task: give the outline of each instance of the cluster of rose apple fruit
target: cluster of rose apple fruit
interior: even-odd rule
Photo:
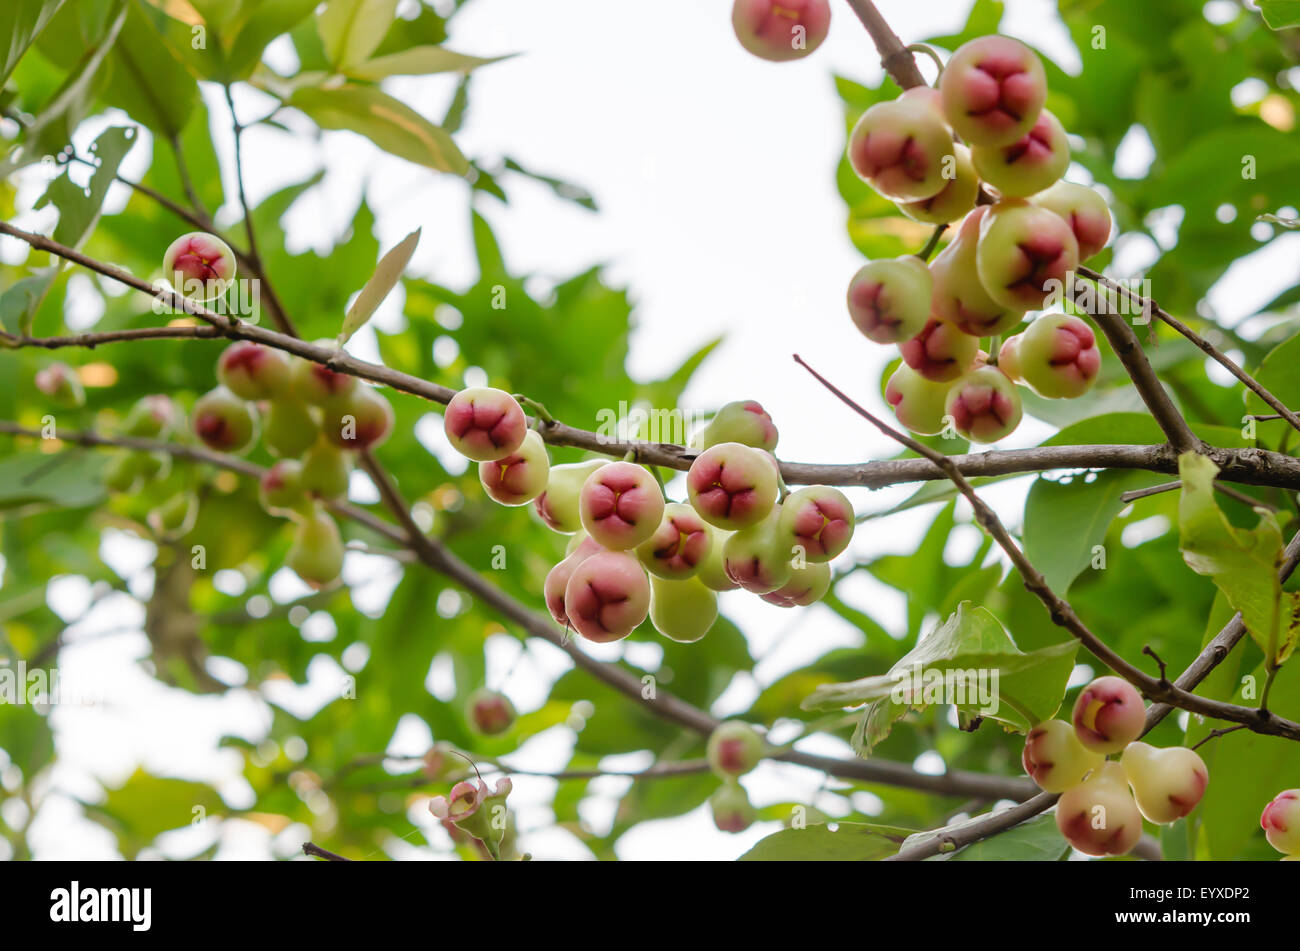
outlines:
[[[661,634],[681,642],[696,642],[708,632],[717,616],[717,592],[740,588],[785,608],[812,604],[825,594],[832,580],[829,562],[848,546],[855,525],[852,506],[840,490],[825,486],[810,486],[786,493],[774,455],[779,433],[764,409],[754,401],[727,403],[691,441],[699,451],[686,475],[688,502],[666,502],[663,488],[650,469],[629,461],[595,460],[552,466],[544,442],[513,395],[491,387],[473,387],[458,392],[447,405],[444,418],[446,436],[454,449],[479,464],[479,478],[488,496],[507,507],[532,504],[543,522],[558,533],[573,535],[565,557],[549,572],[544,585],[545,604],[556,622],[595,642],[612,642],[630,635],[647,617]]]

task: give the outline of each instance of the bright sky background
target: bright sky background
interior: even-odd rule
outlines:
[[[830,38],[813,57],[791,64],[769,64],[744,53],[731,34],[729,0],[661,0],[649,6],[606,0],[477,0],[453,21],[451,48],[479,55],[524,53],[476,73],[469,121],[457,138],[465,153],[485,160],[508,153],[527,167],[586,186],[601,204],[599,216],[556,200],[545,187],[511,179],[511,206],[482,201],[513,269],[538,275],[539,286],[605,262],[610,282],[630,286],[637,305],[631,372],[641,378],[661,376],[714,335],[728,335],[687,392],[683,408],[705,410],[741,397],[761,400],[781,429],[781,457],[798,461],[853,462],[894,454],[892,444],[871,433],[790,360],[795,350],[856,397],[880,410],[879,373],[892,354],[855,333],[844,311],[844,287],[862,260],[845,235],[846,211],[832,179],[843,143],[841,106],[832,86],[833,73],[874,85],[882,75],[871,42],[846,5],[836,0]],[[82,579],[58,579],[49,602],[66,620],[78,619],[60,668],[110,695],[106,709],[59,708],[54,714],[60,758],[30,837],[38,859],[113,857],[113,837],[83,816],[72,796],[92,800],[140,764],[153,772],[213,782],[233,809],[250,804],[236,755],[215,749],[223,731],[259,739],[270,720],[264,700],[238,688],[219,698],[199,698],[163,687],[139,668],[148,651],[139,603],[122,595],[106,598],[85,614],[93,593]],[[297,204],[284,222],[291,248],[326,247],[347,228],[362,192],[378,215],[378,236],[385,250],[418,225],[426,231],[412,268],[442,283],[461,286],[476,277],[460,183],[388,157],[350,133],[328,133],[315,145],[260,127],[249,134],[245,159],[253,201],[325,167],[325,185]],[[860,636],[826,609],[783,612],[742,594],[728,594],[722,608],[746,630],[764,683],[836,646],[857,644]],[[761,822],[739,836],[719,833],[704,807],[676,820],[647,823],[620,840],[622,858],[734,858],[780,825]],[[190,856],[220,836],[220,858],[290,856],[309,835],[303,826],[272,836],[252,822],[211,822],[170,835],[166,855]],[[519,811],[521,846],[541,858],[580,858],[586,853],[567,833],[547,829],[552,780],[519,778],[511,802]],[[539,672],[555,677],[568,662],[548,644],[530,643],[528,660],[503,682],[519,651],[516,641],[491,642],[489,684],[503,687],[524,711],[546,696]],[[1237,296],[1260,302],[1272,296],[1282,261],[1297,251],[1294,237],[1239,265],[1213,296],[1231,322],[1249,311]],[[1010,0],[1003,30],[1030,41],[1072,72],[1079,62],[1048,0]],[[816,798],[824,777],[801,767],[766,764],[743,781],[755,804],[800,800],[842,814],[833,798]],[[881,10],[904,39],[953,31],[965,21],[970,0],[883,1]],[[854,543],[859,556],[908,549],[933,515],[925,510],[864,525]],[[151,588],[152,544],[110,530],[101,553],[146,598]],[[309,713],[334,694],[343,670],[326,661],[313,667],[307,687],[267,693],[291,710]],[[903,603],[897,594],[863,577],[839,590],[901,635]],[[389,562],[352,554],[346,576],[367,583],[357,600],[379,614],[395,581]],[[453,82],[434,78],[390,80],[388,89],[435,121],[444,112]],[[530,742],[512,762],[533,769],[561,768],[572,741],[561,728]],[[608,826],[625,779],[597,782],[583,814],[595,827]],[[740,677],[714,707],[720,717],[744,710],[759,690],[750,677]],[[409,717],[389,751],[419,755],[431,742],[427,726]],[[1028,479],[987,489],[986,494],[1015,525]],[[1127,140],[1116,163],[1139,176],[1151,157],[1140,132]],[[887,507],[912,491],[900,489],[853,495],[860,511]],[[623,643],[591,653],[655,660],[656,645]],[[1028,419],[1003,448],[1036,444],[1050,431]],[[954,533],[948,550],[955,559],[973,550],[978,534],[969,526]],[[230,154],[224,106],[207,91],[219,145]],[[285,570],[272,588],[276,598],[292,599],[306,590]],[[1151,252],[1138,246],[1119,256],[1117,274],[1144,264]],[[266,112],[264,99],[251,91],[237,100],[243,119]],[[302,626],[303,637],[329,637],[332,624],[321,614]],[[445,671],[433,670],[428,681],[436,697],[452,695]],[[402,326],[398,299],[376,319],[386,329]],[[607,762],[610,769],[642,769],[649,758],[635,755]],[[849,756],[847,745],[825,738],[806,748]],[[374,341],[366,330],[349,349],[373,359]],[[128,161],[126,174],[139,174],[146,149],[142,143]],[[292,50],[281,42],[268,58],[292,66]],[[433,826],[419,806],[411,811],[413,829]],[[241,592],[238,574],[218,579],[232,595]],[[940,772],[943,763],[931,753],[915,765]],[[25,806],[11,798],[6,819],[20,820]],[[371,489],[360,476],[353,497],[368,502]],[[400,857],[432,858],[432,850],[410,847]],[[39,195],[43,179],[31,178],[22,194]],[[0,784],[15,779],[0,753]],[[862,794],[854,805],[870,813],[873,798]]]

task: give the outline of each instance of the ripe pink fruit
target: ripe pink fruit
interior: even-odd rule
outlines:
[[[326,438],[340,448],[362,450],[380,446],[392,432],[394,421],[393,410],[387,399],[371,386],[357,384],[341,396],[328,401],[323,408],[323,423],[321,429]]]
[[[863,113],[851,132],[848,148],[848,158],[854,171],[884,197],[899,202],[919,201],[937,196],[948,183],[943,171],[953,168],[955,153],[953,139],[932,101],[923,92],[873,104]]]
[[[257,418],[252,406],[224,387],[220,386],[196,400],[192,415],[195,434],[209,447],[217,451],[235,453],[242,452],[252,444],[257,432]]]
[[[710,796],[709,803],[715,825],[721,832],[738,833],[748,828],[755,820],[757,815],[751,804],[743,787],[733,782],[725,782]]]
[[[1004,36],[984,36],[963,44],[949,60],[940,77],[938,86],[947,120],[958,135],[973,146],[995,147],[1012,143],[1026,134],[1034,124],[1046,100],[1047,88],[1046,75],[1041,62],[1035,53],[1018,41]]]
[[[781,587],[760,596],[766,602],[785,608],[800,606],[808,606],[821,600],[829,589],[831,578],[830,564],[823,562],[811,562],[800,568],[793,568],[789,579]]]
[[[234,278],[236,271],[236,258],[227,244],[213,235],[201,232],[191,232],[178,238],[166,249],[163,259],[163,269],[176,291],[186,297],[200,302],[214,299],[224,294]]]
[[[848,309],[852,321],[864,336],[879,344],[899,343],[920,333],[930,316],[932,281],[929,269],[917,256],[910,256],[868,262],[857,271],[850,283],[847,296]]]
[[[1267,841],[1277,850],[1288,856],[1300,855],[1300,789],[1290,789],[1278,794],[1270,804],[1265,807],[1261,816],[1261,826],[1265,830]]]
[[[942,175],[946,183],[941,191],[932,197],[916,201],[898,203],[899,211],[907,217],[917,221],[933,224],[946,224],[960,219],[975,207],[980,183],[971,158],[970,150],[964,144],[954,143],[954,160],[943,163]]]
[[[778,502],[761,522],[737,531],[724,542],[722,555],[725,572],[730,579],[746,590],[759,595],[774,591],[786,584],[792,576],[794,554],[784,535],[778,531],[782,509]]]
[[[922,376],[903,362],[889,378],[884,393],[886,400],[891,406],[899,423],[912,432],[924,435],[936,435],[944,429],[946,396],[953,382],[934,382]]]
[[[599,543],[610,550],[625,550],[634,548],[652,536],[663,518],[665,504],[661,488],[648,470],[631,462],[620,461],[605,465],[590,475],[585,482],[579,495],[579,510],[583,528]]]
[[[481,734],[492,736],[501,734],[508,730],[514,723],[516,716],[515,708],[509,699],[501,693],[484,688],[478,688],[471,694],[467,704],[467,718],[474,729]]]
[[[238,341],[223,351],[217,362],[217,376],[219,381],[237,395],[246,400],[272,399],[286,392],[290,382],[291,366],[288,356],[284,352],[249,341]]]
[[[1141,735],[1145,725],[1145,710],[1141,695],[1130,683],[1116,676],[1104,676],[1095,680],[1082,691],[1073,710],[1072,721],[1080,742],[1088,749],[1104,754],[1118,753]]]
[[[309,404],[321,406],[346,395],[358,385],[356,377],[333,370],[322,364],[296,357],[291,363],[290,392],[300,400]],[[330,344],[333,342],[317,342]]]
[[[1083,261],[1098,253],[1108,242],[1112,226],[1112,216],[1106,203],[1100,194],[1091,188],[1069,182],[1059,181],[1049,188],[1033,196],[1031,202],[1054,212],[1065,220],[1074,234],[1079,247],[1079,260]]]
[[[734,778],[749,772],[756,767],[763,757],[765,746],[763,739],[749,724],[736,720],[723,722],[709,735],[706,752],[711,768],[723,778]]]
[[[509,394],[498,389],[486,387],[471,387],[458,392],[448,404],[444,413],[444,424],[446,435],[454,448],[469,459],[480,462],[500,459],[516,451],[523,442],[527,428],[527,418],[516,400]]]
[[[1104,761],[1104,757],[1085,748],[1079,741],[1071,724],[1063,720],[1053,719],[1039,724],[1028,733],[1022,756],[1022,764],[1030,778],[1042,789],[1048,792],[1060,793],[1081,782],[1086,774],[1100,766]]]
[[[976,254],[976,265],[980,281],[990,297],[1007,308],[1026,310],[1041,309],[1051,293],[1060,293],[1078,262],[1078,244],[1069,226],[1062,218],[1046,209],[1019,199],[1011,199],[996,204],[982,220]]]
[[[1020,322],[1025,309],[1018,307],[1008,307],[993,300],[980,281],[977,266],[977,249],[981,225],[989,209],[986,205],[975,209],[963,219],[952,242],[937,256],[930,266],[933,281],[932,314],[937,319],[953,324],[965,333],[978,337],[1000,335]]]
[[[684,579],[694,576],[713,542],[713,528],[688,504],[670,503],[665,506],[661,522],[652,535],[637,548],[637,555],[652,575],[667,579]]]
[[[1017,428],[1022,417],[1022,403],[1014,384],[997,366],[984,366],[972,370],[953,384],[946,398],[945,415],[952,417],[954,427],[958,433],[972,442],[991,443],[1007,436]]]
[[[574,630],[588,639],[597,642],[617,641],[631,634],[648,616],[650,591],[647,574],[635,557],[625,551],[605,551],[591,555],[578,565],[568,582],[565,595],[565,613]]]
[[[506,506],[523,506],[537,498],[546,488],[549,475],[549,455],[540,434],[533,430],[528,430],[519,449],[502,459],[481,462],[478,469],[480,481],[488,495],[495,501]]]
[[[953,324],[931,319],[919,334],[898,346],[906,365],[928,380],[941,383],[955,380],[974,365],[979,351],[978,339],[962,332]]]
[[[1185,747],[1157,748],[1136,740],[1125,748],[1120,760],[1139,808],[1145,818],[1156,824],[1169,824],[1189,814],[1201,800],[1208,784],[1208,771],[1202,758],[1194,751]]]
[[[700,515],[714,526],[732,531],[756,524],[771,512],[778,493],[778,471],[768,453],[737,443],[721,443],[702,452],[693,462],[687,476],[688,493],[691,504]]]
[[[1059,314],[1039,316],[1020,336],[1014,351],[1015,366],[1025,381],[1038,394],[1047,398],[1074,398],[1082,395],[1094,385],[1100,369],[1101,357],[1093,329],[1080,318]]]
[[[568,583],[577,567],[590,556],[606,550],[588,536],[584,535],[576,548],[549,571],[544,583],[544,600],[553,619],[562,626],[569,627],[571,623],[565,609],[565,600]]]
[[[1022,334],[1009,337],[1003,341],[998,354],[997,365],[1013,382],[1024,382],[1020,369],[1018,349]]]
[[[296,460],[280,460],[266,470],[260,481],[260,502],[269,513],[277,515],[288,515],[305,503],[305,497],[301,482],[302,474],[302,464]]]
[[[854,509],[845,495],[836,488],[825,486],[808,486],[791,493],[782,504],[778,530],[789,549],[799,545],[808,561],[817,563],[830,561],[846,549],[853,535],[855,520]]]
[[[828,33],[831,14],[828,0],[736,0],[733,9],[732,20],[735,33],[742,46],[750,53],[768,61],[781,62],[798,59],[808,55],[821,45]]]
[[[980,177],[1006,197],[1024,197],[1043,191],[1058,181],[1069,166],[1070,150],[1064,126],[1050,111],[1043,110],[1032,128],[1026,135],[1009,145],[997,147],[973,146],[971,153],[974,166]]]
[[[1127,854],[1138,843],[1142,833],[1142,817],[1129,790],[1125,773],[1117,762],[1105,762],[1091,773],[1088,779],[1066,790],[1057,803],[1056,822],[1061,833],[1075,849],[1092,856]]]
[[[733,401],[723,406],[709,423],[691,439],[691,447],[701,450],[726,442],[735,442],[770,452],[775,450],[780,435],[770,416],[757,401]]]
[[[59,405],[69,408],[81,407],[85,401],[84,387],[75,371],[65,363],[55,362],[37,371],[34,377],[34,384],[40,391],[50,397]]]

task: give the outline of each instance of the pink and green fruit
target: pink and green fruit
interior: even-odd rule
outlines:
[[[34,378],[34,383],[38,390],[51,398],[57,405],[67,408],[78,408],[85,404],[85,390],[75,370],[63,362],[55,362],[37,371]]]
[[[1012,144],[999,147],[973,147],[971,151],[973,164],[980,177],[1006,197],[1026,197],[1047,189],[1059,180],[1069,166],[1070,150],[1065,129],[1057,117],[1047,110],[1042,110],[1035,124],[1027,134]]]
[[[691,447],[701,450],[726,442],[735,442],[768,451],[774,451],[778,442],[779,434],[770,416],[757,401],[736,401],[724,405],[709,423],[691,440]]]
[[[227,244],[213,235],[201,232],[193,232],[180,236],[166,249],[163,259],[163,270],[178,293],[186,297],[200,302],[214,299],[224,294],[234,278],[237,270],[235,256]]]
[[[1261,825],[1265,832],[1267,840],[1274,848],[1288,856],[1300,856],[1300,789],[1290,789],[1278,794],[1265,808],[1261,816]]]
[[[287,566],[312,587],[319,589],[336,580],[341,572],[344,553],[343,544],[337,525],[327,513],[317,509],[301,521],[297,527],[293,543],[286,560]]]
[[[193,426],[196,434],[209,448],[225,453],[239,453],[250,447],[256,437],[258,426],[256,414],[251,404],[241,399],[224,387],[220,386],[196,400],[192,413]]]
[[[1106,202],[1098,192],[1085,186],[1063,181],[1059,182],[1033,196],[1031,202],[1052,211],[1065,220],[1074,234],[1078,245],[1080,261],[1086,260],[1099,252],[1108,242],[1112,226],[1112,217]]]
[[[898,421],[911,432],[923,435],[936,435],[944,429],[946,396],[953,384],[949,382],[936,382],[926,379],[905,363],[901,363],[889,379],[885,388],[885,399],[892,407]]]
[[[782,504],[778,530],[788,544],[788,548],[801,547],[804,557],[811,562],[829,562],[846,549],[852,538],[855,522],[855,512],[847,497],[834,487],[815,485],[799,489],[789,495]]]
[[[372,386],[358,384],[342,395],[324,404],[322,432],[333,443],[341,448],[357,450],[372,449],[382,444],[391,433],[394,425],[394,414],[389,401]]]
[[[239,341],[226,348],[219,357],[217,365],[218,381],[243,399],[250,400],[272,399],[284,394],[290,385],[291,371],[291,362],[288,356],[281,351],[249,341]]]
[[[952,242],[938,255],[930,266],[933,281],[932,314],[936,319],[952,324],[965,333],[977,337],[1001,335],[1013,327],[1023,318],[1024,308],[1008,307],[993,300],[980,281],[977,265],[977,250],[981,225],[988,210],[987,205],[975,209],[963,219]]]
[[[728,577],[743,589],[761,595],[778,589],[789,581],[792,574],[794,553],[784,534],[778,530],[783,506],[777,504],[761,522],[737,531],[726,540],[723,546],[724,569]]]
[[[682,643],[692,643],[700,640],[708,633],[718,615],[717,594],[696,577],[672,579],[651,575],[650,581],[651,592],[649,614],[650,621],[658,632],[671,640]]]
[[[534,501],[535,511],[545,524],[556,532],[571,534],[582,530],[579,503],[582,486],[590,475],[608,463],[602,459],[583,462],[550,466],[546,488]]]
[[[949,182],[944,177],[945,168],[951,169],[955,153],[953,137],[927,97],[904,97],[876,103],[865,111],[852,130],[848,147],[848,158],[854,171],[884,197],[897,202],[919,201],[937,196]]]
[[[1007,338],[1003,341],[998,354],[997,365],[1013,382],[1022,383],[1023,379],[1020,368],[1018,349],[1022,334],[1018,334]]]
[[[652,474],[645,468],[630,462],[620,461],[603,466],[588,477],[579,495],[579,512],[583,528],[599,543],[608,549],[621,551],[635,548],[653,535],[663,518],[665,503],[662,491]]]
[[[790,578],[778,589],[761,595],[762,600],[786,608],[811,605],[821,600],[829,590],[831,579],[831,569],[829,564],[824,562],[814,562],[792,569]]]
[[[523,442],[527,428],[527,418],[519,404],[510,394],[498,389],[486,387],[472,387],[459,391],[447,405],[444,415],[445,432],[453,448],[471,460],[482,462],[500,459],[516,451]]]
[[[955,51],[940,76],[938,86],[947,120],[962,139],[973,146],[997,147],[1011,144],[1026,135],[1033,126],[1046,100],[1047,90],[1046,73],[1037,55],[1022,43],[1009,37],[994,35],[977,38],[964,44]]]
[[[269,402],[263,425],[262,443],[273,455],[289,458],[299,457],[315,444],[320,434],[320,427],[310,407],[295,397],[287,396]]]
[[[1130,743],[1138,739],[1145,727],[1145,708],[1140,694],[1130,683],[1116,676],[1103,676],[1090,683],[1080,694],[1073,709],[1072,722],[1081,743],[1088,749],[1106,755],[1120,752]]]
[[[553,619],[559,624],[567,628],[571,625],[565,607],[566,592],[569,581],[579,565],[589,557],[606,550],[584,533],[573,537],[581,540],[566,556],[549,571],[544,583],[544,600]]]
[[[1125,772],[1117,762],[1104,762],[1084,781],[1067,789],[1057,802],[1056,820],[1059,830],[1075,849],[1092,856],[1116,856],[1126,854],[1134,848],[1142,835],[1142,817],[1129,789]]]
[[[1145,818],[1156,824],[1168,824],[1188,815],[1200,801],[1208,784],[1208,771],[1202,758],[1188,747],[1157,748],[1138,740],[1126,746],[1119,761],[1127,777],[1138,807]]]
[[[973,367],[979,353],[979,339],[961,331],[956,325],[931,318],[919,334],[899,345],[899,350],[906,365],[928,380],[939,383],[954,381]]]
[[[790,61],[806,56],[819,47],[828,34],[831,12],[828,0],[736,0],[733,7],[732,20],[734,31],[743,48],[757,57],[774,62]]]
[[[712,542],[704,559],[700,564],[696,576],[705,586],[716,592],[721,592],[738,589],[739,585],[727,575],[725,568],[724,549],[726,542],[734,533],[714,528]]]
[[[1037,317],[1019,337],[1014,359],[1018,371],[1026,383],[1040,395],[1049,398],[1073,398],[1083,395],[1095,384],[1100,369],[1101,356],[1094,332],[1081,318],[1059,314],[1050,314]]]
[[[580,635],[594,642],[612,642],[626,637],[649,616],[650,588],[646,572],[634,556],[624,551],[601,551],[583,560],[573,572],[566,587],[565,600],[565,613],[570,624]]]
[[[1018,427],[1023,415],[1022,402],[1014,384],[997,366],[984,366],[972,370],[953,384],[948,392],[945,403],[945,415],[952,418],[954,429],[965,438],[976,443],[990,443],[998,441],[1011,433]]]
[[[970,150],[964,145],[955,142],[953,159],[944,163],[942,174],[946,183],[939,193],[929,198],[916,201],[899,203],[899,211],[907,217],[920,222],[934,224],[947,224],[958,220],[975,208],[980,183],[972,161]]]
[[[504,694],[482,687],[471,693],[466,707],[467,718],[473,728],[481,734],[492,736],[501,734],[510,729],[516,718],[516,711],[511,701]]]
[[[1081,782],[1086,774],[1098,768],[1105,760],[1104,756],[1089,750],[1080,743],[1071,724],[1061,719],[1052,719],[1039,724],[1028,733],[1022,756],[1022,765],[1031,779],[1046,792],[1061,793]]]
[[[924,262],[914,255],[873,261],[862,266],[853,277],[848,288],[847,301],[850,318],[862,334],[875,343],[884,344],[899,343],[917,335],[926,325],[931,309],[932,280],[930,272]]]
[[[169,435],[175,428],[178,414],[176,405],[170,397],[160,394],[155,394],[142,397],[134,404],[127,417],[123,426],[123,433],[130,436],[151,439],[161,439]]]
[[[259,497],[264,510],[275,515],[290,515],[299,511],[307,500],[302,484],[302,463],[293,459],[281,459],[264,472],[259,485]]]
[[[301,485],[304,491],[319,499],[330,500],[346,497],[349,487],[352,464],[348,454],[322,439],[305,453],[302,459]]]
[[[1078,265],[1078,245],[1070,226],[1059,216],[1045,208],[1017,199],[1009,199],[992,207],[981,223],[976,259],[977,271],[982,285],[993,300],[1010,309],[1032,310],[1041,309],[1052,294],[1062,294],[1069,275]]]
[[[708,737],[706,754],[710,765],[714,772],[725,779],[733,779],[752,771],[764,757],[766,743],[756,730],[747,723],[736,720],[722,722]]]
[[[322,364],[299,358],[291,360],[290,392],[300,400],[313,405],[322,406],[349,393],[358,385],[357,377],[333,370]],[[334,341],[317,341],[322,346],[334,346]]]
[[[739,784],[732,782],[725,782],[710,796],[709,804],[715,826],[722,832],[739,833],[750,827],[757,818],[757,814],[751,804],[745,791]]]
[[[637,555],[650,574],[666,579],[685,579],[695,575],[712,546],[714,530],[689,504],[669,503],[665,506],[661,522],[651,537],[637,547]]]
[[[549,474],[549,455],[540,434],[529,429],[521,446],[513,453],[499,460],[480,462],[479,467],[479,478],[487,494],[495,501],[506,506],[521,506],[533,501],[546,490]]]
[[[720,443],[703,451],[692,463],[687,475],[687,486],[690,503],[703,518],[716,527],[734,532],[762,521],[772,510],[777,498],[779,473],[769,453],[738,443]]]

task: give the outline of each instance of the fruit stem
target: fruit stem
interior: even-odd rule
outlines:
[[[557,422],[554,417],[543,404],[533,399],[522,394],[512,394],[513,398],[522,405],[527,407],[533,411],[538,422],[548,425],[553,425]]]
[[[944,223],[936,226],[926,245],[915,255],[924,262],[927,262],[936,249],[941,236],[948,226]]]
[[[931,47],[925,44],[918,43],[904,47],[908,52],[924,54],[930,58],[935,64],[937,68],[936,80],[936,84],[944,69],[945,64],[937,52]]]

